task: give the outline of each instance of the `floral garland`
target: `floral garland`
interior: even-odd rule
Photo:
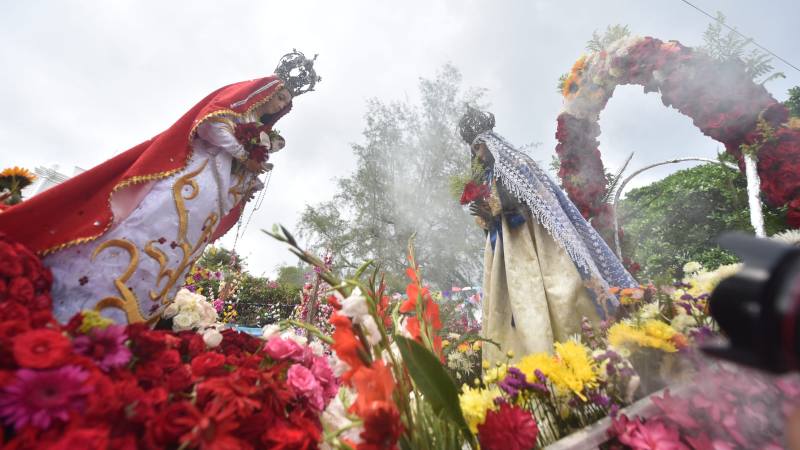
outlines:
[[[643,86],[645,92],[660,92],[663,103],[690,117],[702,133],[724,144],[727,152],[737,158],[743,170],[742,148],[755,148],[762,190],[767,202],[774,206],[789,205],[787,221],[792,227],[800,227],[800,130],[788,125],[788,110],[771,96],[763,86],[754,82],[741,63],[734,61],[721,63],[700,52],[674,41],[665,42],[651,37],[628,37],[611,44],[607,49],[581,57],[574,65],[563,86],[565,102],[558,120],[556,151],[560,160],[559,175],[569,196],[586,218],[595,218],[592,224],[603,229],[609,225],[609,207],[603,202],[606,180],[597,138],[600,133],[599,116],[618,85],[634,84]]]

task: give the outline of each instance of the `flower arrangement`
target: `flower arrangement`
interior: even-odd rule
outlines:
[[[353,278],[338,280],[321,259],[300,248],[287,229],[275,227],[269,235],[290,245],[290,250],[303,260],[319,268],[319,276],[334,290],[327,300],[334,310],[329,320],[335,329],[330,337],[311,324],[301,324],[331,348],[340,362],[337,366],[344,388],[322,417],[325,423],[338,424],[338,428],[324,430],[329,446],[339,449],[385,448],[448,449],[477,448],[478,444],[462,413],[455,384],[442,365],[441,319],[438,306],[428,288],[423,284],[413,251],[409,245],[406,296],[404,300],[392,307],[384,280],[375,269],[364,281],[364,274],[372,263],[367,263],[357,270]],[[499,418],[492,429],[496,431],[505,419]],[[507,420],[517,420],[515,415]]]
[[[257,122],[248,122],[246,123],[237,123],[234,129],[234,135],[238,142],[243,145],[249,159],[260,164],[265,163],[269,157],[269,151],[271,147],[269,131],[270,127]]]
[[[787,220],[792,227],[800,227],[800,199],[797,194],[800,183],[800,170],[792,163],[800,154],[800,130],[790,127],[788,111],[770,95],[762,85],[754,82],[742,64],[717,62],[707,55],[674,41],[665,42],[651,37],[624,37],[605,49],[582,57],[577,61],[563,86],[564,106],[557,120],[556,151],[560,160],[559,175],[568,194],[585,217],[594,219],[592,223],[597,227],[608,223],[609,209],[603,202],[606,180],[597,139],[600,133],[599,116],[618,85],[636,84],[644,87],[645,92],[660,92],[663,103],[690,117],[702,133],[724,144],[727,152],[738,158],[742,167],[742,149],[757,152],[758,170],[765,198],[773,206],[789,205]],[[737,101],[731,101],[730,92],[737,92]],[[707,84],[709,79],[717,83],[711,90]]]
[[[0,420],[6,426],[0,430],[0,447],[15,448],[314,448],[323,436],[319,416],[337,393],[338,383],[327,358],[319,349],[279,335],[264,340],[230,330],[223,330],[217,347],[208,346],[201,335],[189,330],[177,332],[149,329],[145,324],[117,325],[93,311],[84,311],[62,326],[53,319],[49,291],[52,279],[37,257],[25,248],[0,235]],[[175,317],[206,314],[204,300],[186,296]]]

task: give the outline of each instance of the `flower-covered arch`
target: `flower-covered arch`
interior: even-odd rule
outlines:
[[[744,168],[743,149],[757,157],[757,167],[764,198],[772,206],[788,205],[788,223],[794,227],[800,227],[800,131],[787,123],[789,117],[787,109],[769,94],[763,86],[754,82],[739,61],[720,62],[703,53],[682,45],[676,41],[663,41],[650,37],[627,37],[617,41],[604,50],[579,58],[563,85],[564,107],[558,118],[556,151],[560,160],[559,175],[568,194],[585,217],[592,218],[596,228],[609,228],[610,207],[603,202],[606,180],[597,138],[600,134],[599,115],[619,85],[633,84],[643,86],[645,92],[659,92],[663,103],[690,117],[702,133],[724,144],[727,152],[737,158],[740,168]]]

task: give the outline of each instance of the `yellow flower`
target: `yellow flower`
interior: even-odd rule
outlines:
[[[81,310],[82,321],[78,331],[85,334],[96,328],[104,329],[115,323],[113,320],[105,317],[95,310]]]
[[[558,358],[562,369],[558,373],[553,379],[553,381],[557,388],[571,391],[583,400],[587,400],[583,393],[586,389],[590,389],[596,387],[598,377],[596,364],[592,357],[589,349],[581,343],[571,340],[563,343],[555,343],[556,354]]]
[[[487,370],[484,376],[484,381],[487,385],[496,383],[504,378],[507,372],[508,366],[505,364],[498,364],[497,367]]]
[[[442,341],[442,347],[445,348],[450,345],[450,341],[445,339],[445,340]]]
[[[538,353],[526,356],[515,366],[525,374],[528,382],[539,382],[534,373],[538,370],[547,377],[560,394],[573,393],[582,399],[586,401],[585,390],[596,387],[598,382],[598,370],[590,351],[587,347],[577,341],[570,341],[555,344],[555,357],[544,353]]]
[[[630,349],[631,346],[659,349],[670,353],[678,351],[671,339],[677,333],[674,329],[665,323],[657,320],[647,320],[643,326],[639,327],[626,323],[618,323],[612,326],[608,332],[608,340],[610,345],[616,348],[626,348]]]
[[[18,183],[20,183],[22,187],[26,186],[36,180],[36,175],[24,168],[14,166],[0,171],[0,179],[16,179]]]
[[[741,264],[732,264],[721,266],[710,272],[701,269],[682,281],[690,286],[689,288],[676,290],[672,297],[677,300],[686,293],[696,298],[704,294],[710,294],[722,280],[735,274],[741,269]]]
[[[545,376],[550,377],[559,370],[559,368],[557,360],[551,356],[545,353],[536,353],[527,356],[520,360],[516,365],[519,370],[525,374],[528,382],[538,382],[535,372],[537,369],[542,372]]]
[[[586,61],[586,56],[584,55],[576,61],[571,70],[570,73],[564,82],[562,88],[562,95],[565,97],[572,95],[580,89],[580,79],[584,70]]]
[[[473,350],[476,351],[480,350],[481,348],[481,341],[475,341],[472,345]]]
[[[459,400],[465,418],[472,432],[477,434],[477,427],[485,421],[487,410],[495,410],[497,407],[494,401],[497,397],[501,396],[500,390],[495,387],[489,389],[471,388],[464,384]]]

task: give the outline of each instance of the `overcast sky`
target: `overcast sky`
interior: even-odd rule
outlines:
[[[349,144],[360,141],[366,99],[416,99],[418,77],[432,77],[443,63],[451,62],[462,71],[466,85],[487,88],[499,132],[518,144],[539,141],[535,159],[549,161],[554,148],[555,120],[563,101],[555,91],[557,80],[581,54],[592,32],[613,24],[628,24],[634,34],[677,40],[691,46],[700,44],[709,20],[678,0],[528,1],[224,1],[42,1],[2,1],[0,27],[0,166],[19,165],[28,167],[60,165],[60,170],[71,175],[73,166],[89,168],[166,129],[196,102],[221,85],[270,74],[280,56],[294,47],[309,54],[320,53],[317,68],[323,79],[318,91],[295,99],[295,109],[277,125],[287,140],[287,149],[273,157],[275,168],[263,205],[255,214],[236,249],[248,258],[251,272],[271,274],[277,265],[296,262],[284,247],[258,231],[278,222],[293,228],[303,206],[329,199],[335,187],[334,178],[346,175],[355,166]],[[644,95],[640,87],[620,87],[601,117],[601,149],[606,165],[614,169],[634,150],[632,169],[673,156],[714,156],[720,145],[699,133],[688,119],[664,107],[656,94]],[[800,64],[800,1],[694,0],[702,9],[725,12],[728,22],[794,64]],[[776,99],[785,100],[787,88],[800,84],[800,73],[776,61],[774,66],[788,77],[766,85]],[[677,168],[643,174],[635,184],[647,184]],[[222,242],[231,246],[232,232]]]

